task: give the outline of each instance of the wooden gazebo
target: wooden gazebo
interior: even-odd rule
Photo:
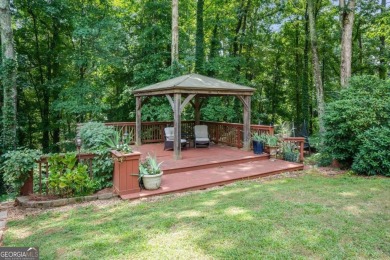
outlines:
[[[208,96],[221,96],[225,95],[236,96],[243,104],[244,111],[243,116],[243,149],[250,150],[250,132],[251,96],[256,89],[232,83],[231,83],[197,74],[189,74],[160,82],[137,90],[133,92],[136,98],[136,145],[141,145],[141,117],[142,97],[155,96],[166,96],[173,110],[174,116],[174,159],[181,159],[181,114],[185,106],[189,103],[193,105],[195,112],[195,123],[199,124],[200,118],[201,98]]]

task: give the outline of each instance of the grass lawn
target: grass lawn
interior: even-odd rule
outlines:
[[[80,206],[66,212],[56,211],[46,212],[19,220],[9,221],[4,240],[4,246],[39,246],[41,259],[219,259],[255,259],[270,258],[277,259],[296,258],[343,259],[347,258],[390,259],[390,178],[367,178],[344,175],[328,177],[317,174],[313,171],[296,178],[284,178],[267,181],[244,181],[220,188],[178,196],[172,195],[154,201],[134,203],[130,203],[126,201],[103,207],[91,206]]]

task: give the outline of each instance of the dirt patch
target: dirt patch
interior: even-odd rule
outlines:
[[[31,194],[27,197],[29,197],[29,200],[34,201],[43,201],[59,199],[60,198],[59,196],[51,195],[43,195],[35,194]]]
[[[342,170],[337,168],[329,167],[319,167],[315,169],[317,169],[319,173],[328,176],[333,176],[345,174],[349,170]]]
[[[59,199],[62,197],[55,195],[47,194],[31,194],[28,196],[30,201],[46,201]],[[98,195],[110,193],[113,193],[113,188],[106,188],[96,192],[93,194],[91,195]]]
[[[17,220],[24,219],[27,217],[36,215],[40,214],[44,212],[67,212],[73,209],[81,208],[90,206],[98,208],[104,208],[121,203],[123,201],[116,197],[106,200],[96,200],[87,202],[83,202],[75,204],[72,204],[60,207],[44,209],[36,208],[31,208],[23,209],[25,208],[15,206],[8,208],[8,220]]]
[[[109,193],[113,193],[114,191],[112,187],[110,188],[106,188],[99,191],[93,194],[94,195],[104,194]]]

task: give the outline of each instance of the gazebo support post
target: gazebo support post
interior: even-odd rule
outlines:
[[[243,132],[243,140],[240,140],[241,134],[238,138],[239,145],[242,145],[244,149],[250,150],[250,123],[251,101],[250,97],[256,89],[235,84],[197,74],[188,74],[161,82],[133,91],[135,97],[137,98],[136,103],[136,144],[141,145],[141,97],[158,96],[166,96],[173,109],[174,115],[174,153],[173,157],[176,159],[181,159],[181,113],[187,104],[191,103],[195,109],[195,118],[196,124],[200,124],[200,109],[203,105],[205,96],[237,96],[244,105],[244,110],[243,121],[244,125]],[[185,97],[183,103],[181,103],[182,94]],[[190,100],[196,96],[196,100],[192,101]]]
[[[247,151],[251,150],[250,149],[250,142],[251,138],[250,127],[251,122],[250,118],[251,112],[251,98],[250,96],[246,96],[242,97],[242,96],[238,98],[242,101],[244,109],[243,118],[243,149]]]
[[[196,96],[195,99],[194,107],[195,115],[195,125],[199,125],[200,123],[200,108],[201,104],[200,101],[200,97]]]
[[[136,146],[141,146],[141,111],[142,103],[141,96],[137,96],[136,99],[136,125],[135,142]]]
[[[174,113],[174,152],[173,156],[175,160],[180,160],[181,158],[181,94],[179,93],[175,93],[174,96],[174,109],[173,107]]]

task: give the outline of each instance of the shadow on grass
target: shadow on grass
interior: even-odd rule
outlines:
[[[390,208],[388,197],[390,197],[390,179],[357,180],[352,177],[329,178],[307,175],[299,178],[263,183],[244,181],[219,189],[195,193],[177,197],[171,195],[154,202],[145,202],[135,205],[123,202],[116,205],[101,209],[92,206],[79,208],[65,213],[46,213],[20,221],[11,221],[4,242],[6,246],[39,246],[42,259],[61,258],[81,258],[117,259],[140,258],[152,259],[173,258],[177,259],[238,258],[299,258],[303,257],[326,258],[348,258],[352,257],[375,258],[385,258],[390,256],[390,243],[385,234],[389,234]]]

